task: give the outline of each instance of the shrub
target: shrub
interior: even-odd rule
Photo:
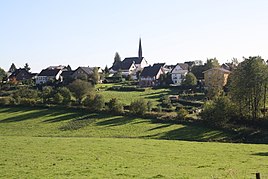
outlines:
[[[159,118],[158,116],[158,119],[168,121],[175,121],[177,118],[177,113],[175,112],[167,112],[163,113]]]
[[[37,104],[37,101],[34,99],[25,98],[21,98],[20,100],[20,104],[24,105],[28,105],[33,106]]]
[[[113,113],[119,114],[123,113],[123,106],[116,98],[112,98],[108,103],[107,106],[109,111]]]
[[[63,101],[61,101],[65,104],[69,104],[71,102],[71,98],[72,96],[70,90],[66,87],[62,87],[58,89],[58,91],[63,97]]]
[[[136,100],[132,102],[131,101],[130,107],[130,111],[132,114],[139,115],[144,115],[147,110],[147,104],[145,100],[141,99],[140,100]]]
[[[102,110],[105,106],[105,101],[103,96],[98,94],[96,95],[95,96],[93,102],[93,106],[94,110],[98,111]]]
[[[189,114],[187,110],[183,108],[180,108],[177,114],[178,119],[181,120],[185,120],[188,114]]]
[[[167,96],[165,96],[161,99],[162,103],[161,102],[162,107],[171,108],[172,108],[172,104],[170,99],[169,96],[165,95]]]
[[[54,97],[54,102],[57,104],[62,104],[64,99],[64,98],[59,92],[55,94]]]
[[[206,121],[215,126],[223,127],[223,126],[236,116],[236,111],[237,113],[236,107],[230,100],[228,97],[224,96],[220,97],[218,97],[213,100],[215,101],[209,101],[206,103],[205,103],[203,111],[200,114],[201,118]]]
[[[15,102],[13,98],[11,97],[0,97],[0,105],[5,105],[14,104]]]
[[[147,111],[150,112],[152,111],[152,107],[153,107],[152,101],[148,101],[147,104]]]

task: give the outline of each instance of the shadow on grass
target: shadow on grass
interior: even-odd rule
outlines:
[[[174,124],[165,124],[160,126],[158,126],[150,129],[147,131],[151,131],[155,130],[160,129],[171,126],[172,125]]]
[[[151,138],[167,140],[178,140],[197,141],[216,141],[221,140],[226,137],[229,137],[220,131],[217,131],[201,127],[193,126],[185,126],[180,128],[179,128],[165,132],[163,132],[156,134],[143,136],[143,138]],[[166,125],[160,126],[149,130],[155,130],[170,126],[175,124],[169,124],[171,125]]]
[[[48,114],[49,114],[49,110],[48,109],[44,109],[35,111],[32,111],[32,109],[28,109],[22,110],[21,108],[17,109],[14,108],[14,110],[11,110],[10,108],[9,112],[14,113],[15,111],[18,112],[26,113],[24,114],[18,115],[11,117],[6,118],[0,121],[0,123],[1,123],[18,122],[26,120],[35,119],[41,117],[39,116],[44,116]]]
[[[111,118],[104,121],[97,122],[96,125],[103,126],[117,126],[126,124],[131,122],[135,119],[137,118],[133,117],[119,116],[118,116],[114,116],[116,117],[109,117]],[[106,117],[107,119],[107,116]]]
[[[268,152],[258,152],[260,153],[255,153],[251,155],[262,156],[267,156],[268,158]]]

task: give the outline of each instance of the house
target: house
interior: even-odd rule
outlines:
[[[118,72],[121,72],[122,74],[122,76],[126,77],[130,75],[131,76],[135,79],[137,79],[136,74],[136,69],[137,69],[135,65],[135,62],[130,60],[125,60],[121,62],[114,65],[110,68],[110,73],[114,74]]]
[[[140,75],[139,85],[142,86],[146,87],[147,86],[156,86],[160,84],[159,79],[162,74],[164,74],[164,71],[162,65],[158,64],[154,64],[153,66],[148,66],[143,69]]]
[[[171,76],[173,84],[177,86],[181,85],[183,80],[184,80],[185,77],[188,72],[188,66],[189,68],[188,64],[184,63],[179,63],[172,69],[171,74]]]
[[[207,70],[202,73],[204,73],[204,77],[205,87],[208,88],[221,88],[225,86],[227,82],[228,77],[231,72],[230,71],[223,68],[214,68]]]
[[[36,85],[44,84],[44,83],[56,81],[62,81],[62,75],[61,77],[62,70],[60,69],[48,69],[48,68],[43,70],[37,75],[36,80]]]
[[[25,69],[23,68],[18,68],[20,69],[15,69],[8,78],[8,82],[9,81],[13,83],[16,83],[21,81],[30,80],[32,79],[33,75]]]
[[[74,72],[73,70],[72,78],[76,79],[80,78],[84,78],[88,79],[91,78],[92,74],[93,74],[94,70],[95,67],[78,67]],[[100,67],[96,67],[98,68],[98,73],[102,73],[103,72],[101,68]]]

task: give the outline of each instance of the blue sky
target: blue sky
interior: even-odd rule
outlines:
[[[23,67],[27,61],[34,72],[38,72],[43,68],[52,65],[65,65],[69,64],[74,68],[81,66],[111,66],[115,52],[119,52],[121,58],[132,56],[137,56],[139,37],[142,37],[143,55],[150,63],[163,62],[170,64],[192,60],[204,60],[215,57],[222,62],[230,61],[234,57],[241,59],[248,56],[259,55],[266,59],[268,58],[268,1],[264,0],[150,0],[135,0],[129,1],[121,0],[20,0],[0,0],[0,66],[6,70],[10,67],[11,63],[15,63],[17,67]]]

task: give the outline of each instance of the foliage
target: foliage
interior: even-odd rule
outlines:
[[[61,87],[58,89],[58,93],[63,97],[63,101],[61,102],[64,104],[69,104],[71,102],[71,98],[72,96],[70,90],[66,87]]]
[[[54,89],[50,86],[44,86],[42,89],[41,98],[42,96],[43,102],[43,103],[47,103],[45,104],[51,103],[52,100],[53,102],[54,93]]]
[[[95,85],[99,83],[100,77],[98,70],[98,67],[94,67],[93,69],[93,73],[91,77],[91,82],[92,80],[93,85]]]
[[[101,111],[105,106],[105,101],[103,96],[99,94],[95,95],[93,102],[93,107],[95,111]]]
[[[213,59],[207,59],[207,61],[205,65],[205,70],[209,70],[208,69],[220,67],[220,65],[217,59],[215,58],[211,58]]]
[[[183,108],[180,108],[177,114],[178,119],[183,120],[185,120],[188,115],[189,114],[187,110]]]
[[[57,104],[62,104],[64,99],[64,97],[60,94],[62,93],[57,92],[54,96],[54,102]]]
[[[115,55],[114,59],[113,66],[116,65],[121,62],[121,58],[118,52],[116,52]]]
[[[193,73],[190,72],[186,74],[185,79],[182,83],[182,85],[189,86],[193,86],[197,84],[197,79]]]
[[[21,100],[27,101],[27,99],[30,99],[36,101],[38,100],[38,91],[36,90],[30,89],[27,87],[20,87],[12,96],[17,104],[20,104],[21,102]],[[32,102],[30,103],[34,103],[36,102]],[[26,101],[25,103],[27,103]]]
[[[172,105],[171,101],[168,95],[164,95],[166,96],[162,97],[161,101],[162,101],[161,105],[163,106],[161,107],[170,108],[172,107]]]
[[[209,101],[205,103],[203,111],[200,114],[201,118],[206,121],[210,124],[216,126],[223,126],[227,123],[229,122],[237,116],[236,113],[236,107],[231,101],[228,97],[224,96],[220,96],[222,97],[218,97],[213,101]]]
[[[146,101],[142,99],[140,99],[133,101],[132,103],[131,101],[130,107],[130,111],[132,114],[139,115],[144,115],[147,110],[147,105]]]
[[[29,72],[31,68],[29,66],[27,62],[24,66],[24,69]]]
[[[147,111],[150,112],[152,111],[153,105],[152,101],[150,99],[147,103]]]
[[[109,111],[113,113],[119,114],[123,113],[123,106],[116,98],[112,98],[108,103],[107,106]]]
[[[73,93],[77,100],[78,104],[81,104],[82,100],[88,93],[92,93],[93,92],[93,88],[91,84],[88,82],[77,79],[78,80],[73,81],[72,83],[68,85],[68,87],[72,93]]]
[[[0,68],[0,81],[1,83],[6,76],[6,71],[5,73],[4,69]]]
[[[268,68],[264,61],[261,57],[257,56],[258,57],[253,57],[245,58],[243,62],[240,63],[237,68],[233,72],[232,77],[230,83],[230,93],[232,101],[236,104],[239,108],[240,117],[244,117],[254,119],[261,117],[261,108],[266,109],[267,99],[268,75]]]

